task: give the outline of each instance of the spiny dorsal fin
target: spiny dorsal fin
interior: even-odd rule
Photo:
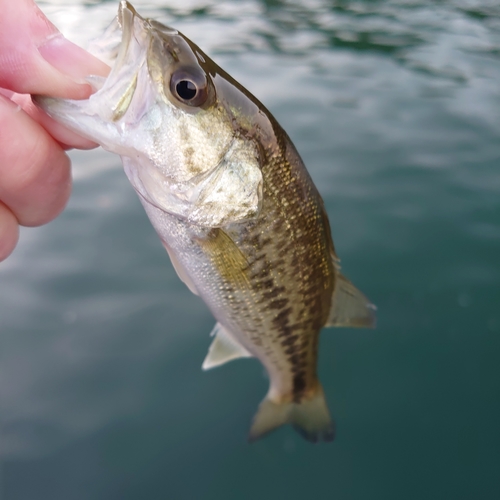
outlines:
[[[376,318],[375,317],[376,306],[371,303],[348,279],[338,272],[336,276],[336,282],[332,298],[330,313],[325,326],[348,327],[375,327]]]
[[[217,322],[210,336],[216,336],[209,348],[208,353],[202,365],[202,370],[207,370],[221,365],[234,359],[245,357],[253,357],[250,353],[234,339],[232,335],[220,324]]]

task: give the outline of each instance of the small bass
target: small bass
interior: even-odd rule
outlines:
[[[37,96],[33,99],[54,119],[122,157],[125,172],[135,189],[181,280],[207,304],[217,321],[203,369],[209,369],[241,357],[257,357],[269,373],[270,387],[251,425],[250,441],[288,422],[309,441],[333,440],[335,431],[316,371],[320,330],[326,326],[374,327],[374,306],[340,272],[339,262],[334,249],[327,215],[320,196],[289,137],[266,108],[183,34],[154,20],[142,18],[128,2],[121,1],[116,19],[95,44],[93,53],[113,64],[108,78],[88,77],[96,92],[87,100],[76,101]]]

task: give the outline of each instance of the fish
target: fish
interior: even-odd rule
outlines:
[[[341,272],[324,203],[291,139],[261,102],[222,69],[184,34],[155,20],[141,17],[129,2],[121,0],[116,18],[93,46],[93,53],[113,66],[108,77],[87,77],[95,92],[86,100],[68,100],[46,96],[33,96],[34,102],[55,120],[121,157],[124,169],[181,280],[206,303],[217,322],[211,333],[213,339],[202,367],[205,371],[239,358],[256,357],[269,374],[269,389],[252,422],[248,440],[253,441],[288,423],[310,442],[334,440],[335,429],[317,373],[319,335],[323,327],[375,327],[375,306]]]

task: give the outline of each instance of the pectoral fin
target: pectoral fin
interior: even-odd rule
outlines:
[[[202,365],[202,370],[207,370],[221,365],[234,359],[246,357],[252,357],[252,355],[240,344],[233,337],[223,326],[216,322],[216,324],[210,335],[215,337],[211,345],[210,345],[208,353]]]
[[[348,327],[375,327],[376,320],[375,315],[376,307],[346,278],[342,274],[338,273],[336,277],[336,282],[332,298],[330,313],[325,326]]]
[[[213,265],[221,277],[231,285],[239,289],[249,289],[250,285],[248,275],[249,264],[245,256],[240,249],[226,232],[218,228],[214,228],[203,238],[197,240],[198,244],[204,251],[210,259]]]

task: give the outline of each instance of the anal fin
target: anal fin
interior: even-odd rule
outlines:
[[[202,365],[202,370],[207,370],[221,365],[235,359],[247,357],[252,357],[252,355],[238,342],[232,336],[220,323],[216,323],[216,324],[210,335],[215,337],[209,348],[208,353]]]
[[[371,303],[362,292],[359,291],[348,279],[338,272],[336,278],[336,282],[332,298],[330,313],[325,326],[348,327],[375,327],[376,319],[375,314],[376,306]]]

